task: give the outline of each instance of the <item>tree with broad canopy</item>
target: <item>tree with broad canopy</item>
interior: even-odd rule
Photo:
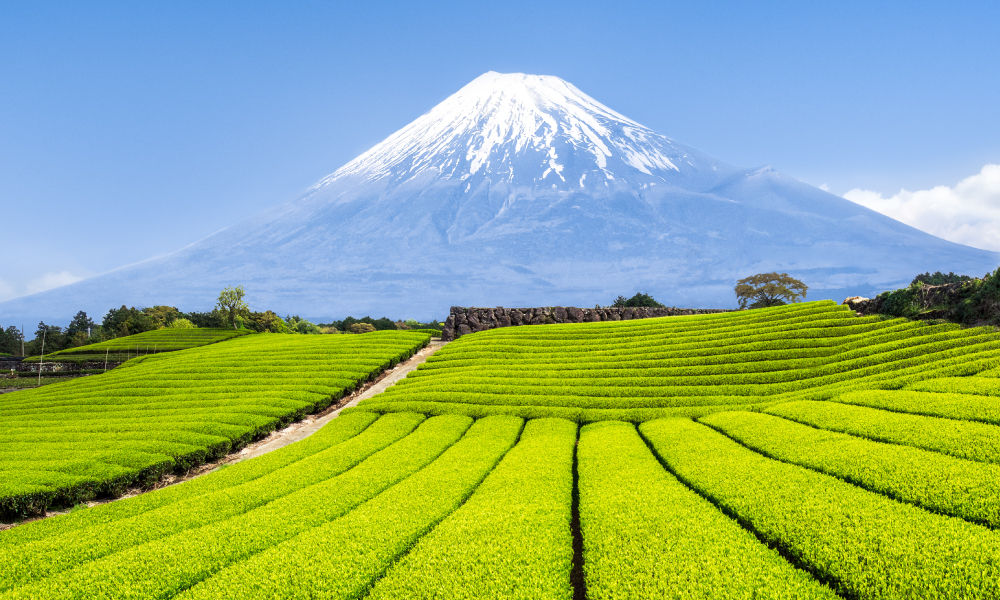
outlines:
[[[746,309],[748,302],[752,302],[748,308],[759,308],[782,305],[797,302],[806,296],[808,286],[801,281],[791,277],[786,273],[773,273],[756,274],[738,281],[735,287],[735,292],[741,309]]]

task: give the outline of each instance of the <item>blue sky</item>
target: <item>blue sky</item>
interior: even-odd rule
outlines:
[[[987,221],[1000,204],[984,165],[1000,163],[1000,68],[1000,2],[818,3],[570,2],[418,3],[256,3],[252,2],[94,3],[5,3],[0,6],[0,207],[6,260],[0,261],[0,301],[175,250],[263,208],[297,197],[305,188],[404,125],[486,70],[526,72],[561,76],[601,102],[663,134],[740,167],[769,165],[800,179],[898,215],[923,210],[913,221],[941,222],[930,208],[982,201]],[[994,231],[987,228],[964,241],[971,244]],[[962,191],[988,189],[979,201]],[[956,228],[968,216],[951,216]],[[918,196],[899,196],[902,187]]]

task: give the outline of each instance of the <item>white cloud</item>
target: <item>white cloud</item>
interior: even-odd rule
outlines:
[[[823,183],[818,186],[821,190],[829,192],[830,191],[830,187],[827,183]]]
[[[883,197],[880,193],[868,190],[854,189],[844,194],[844,198],[886,215],[907,224],[947,240],[983,249],[1000,251],[1000,164],[987,164],[980,172],[961,181],[955,187],[939,186],[926,190],[912,192],[904,189],[892,197]]]
[[[27,291],[26,294],[31,294],[70,284],[84,279],[84,277],[73,274],[68,271],[62,271],[57,273],[47,273],[38,278],[28,282],[26,287]]]
[[[36,278],[20,282],[0,279],[0,302],[22,296],[33,294],[76,282],[86,278],[67,271],[61,271],[52,273],[46,273]]]
[[[11,299],[19,295],[16,291],[16,287],[12,283],[0,278],[0,302]]]

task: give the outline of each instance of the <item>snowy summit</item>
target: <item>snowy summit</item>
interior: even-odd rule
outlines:
[[[693,161],[702,157],[609,108],[558,77],[489,72],[477,78],[407,126],[318,183],[316,189],[350,176],[364,183],[388,177],[398,184],[429,170],[444,179],[466,180],[478,176],[519,185],[545,185],[586,187],[587,183],[606,184],[617,179],[641,184],[664,180],[682,167],[695,168]]]

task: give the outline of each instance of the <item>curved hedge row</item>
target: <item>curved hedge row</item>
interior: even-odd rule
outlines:
[[[44,362],[100,362],[106,359],[117,363],[134,357],[163,352],[168,352],[192,348],[215,343],[254,333],[250,330],[202,328],[190,329],[173,329],[165,328],[113,339],[103,342],[65,349],[45,355]],[[25,358],[25,362],[40,362],[41,356]]]
[[[433,414],[455,413],[476,416],[507,414],[528,418],[561,417],[583,422],[617,418],[637,422],[665,416],[698,416],[739,407],[750,408],[793,399],[832,398],[851,390],[894,389],[926,379],[956,374],[965,375],[1000,366],[1000,336],[991,329],[925,324],[902,319],[858,318],[849,308],[826,301],[741,312],[587,324],[529,326],[497,329],[464,336],[443,348],[396,386],[362,404],[361,408],[380,412],[417,411]]]
[[[148,486],[170,471],[182,472],[207,461],[215,460],[309,413],[323,409],[364,382],[405,359],[429,342],[426,334],[403,332],[378,332],[363,336],[296,336],[261,334],[173,353],[142,356],[106,374],[82,378],[37,389],[7,394],[0,401],[0,474],[0,517],[8,518],[43,512],[52,504],[73,504],[101,495],[117,495],[130,486]]]

